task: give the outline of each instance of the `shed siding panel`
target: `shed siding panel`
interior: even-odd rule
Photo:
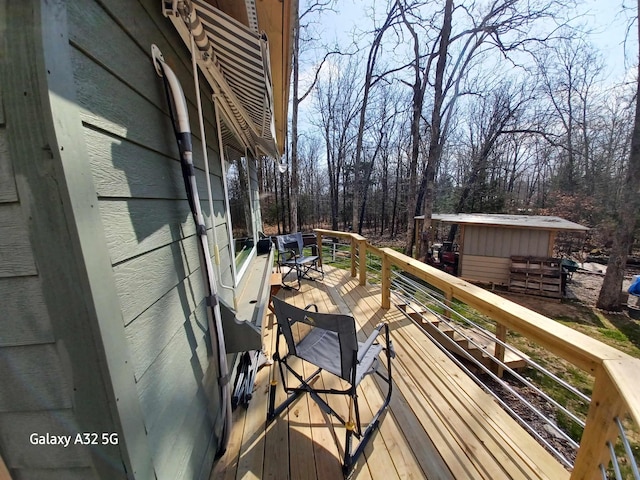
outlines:
[[[51,410],[53,411],[0,413],[0,443],[3,447],[3,456],[9,469],[32,469],[58,467],[55,471],[60,473],[59,478],[64,478],[64,468],[80,468],[90,466],[91,462],[88,447],[78,444],[70,444],[68,448],[63,448],[58,445],[32,445],[27,439],[34,433],[56,435],[75,435],[82,430],[77,423],[74,413],[70,410]],[[94,478],[90,476],[86,478]]]
[[[101,451],[97,462],[91,456],[88,447],[72,444],[68,446],[32,444],[31,434],[74,435],[81,431],[113,430],[112,418],[102,402],[105,396],[100,374],[91,355],[82,355],[83,363],[73,363],[80,349],[65,340],[67,334],[80,344],[89,346],[82,288],[77,283],[75,250],[64,213],[67,209],[65,180],[59,177],[59,158],[49,149],[52,144],[50,119],[57,109],[52,103],[49,111],[43,108],[48,100],[43,81],[50,81],[43,73],[44,63],[54,60],[47,55],[59,45],[50,41],[51,28],[23,28],[19,25],[31,25],[38,13],[49,19],[52,11],[64,5],[59,2],[34,2],[28,5],[0,0],[0,12],[10,18],[14,28],[3,29],[0,41],[5,48],[0,56],[0,66],[7,81],[0,93],[0,244],[0,368],[0,450],[13,479],[96,478],[98,471],[109,471],[113,478],[120,478],[113,451]],[[82,375],[84,367],[88,383],[74,384]],[[58,26],[62,29],[65,21],[61,16]],[[49,92],[61,93],[49,84]],[[110,462],[110,466],[103,470],[102,465]],[[51,79],[59,72],[51,71]]]
[[[462,259],[461,272],[461,277],[466,280],[485,283],[508,284],[510,272],[510,259],[497,257],[471,255],[465,254]]]
[[[198,270],[183,281],[152,305],[136,319],[126,330],[128,340],[131,346],[136,378],[138,380],[157,358],[160,353],[165,349],[178,330],[183,329],[185,321],[194,310],[198,299],[204,298],[204,286],[199,277],[202,273]]]
[[[547,256],[549,241],[549,231],[515,228],[500,228],[485,226],[479,226],[465,225],[464,255],[471,255],[508,258],[514,255],[533,256]]]
[[[85,468],[69,468],[56,470],[27,468],[27,469],[14,470],[13,480],[58,480],[62,479],[67,480],[80,480],[95,479],[95,472],[93,468]]]
[[[208,85],[202,82],[205,122],[214,212],[210,212],[202,152],[198,133],[194,91],[188,52],[169,21],[161,15],[160,4],[151,0],[139,2],[80,0],[69,4],[73,66],[92,175],[98,197],[99,210],[110,255],[140,402],[157,478],[194,478],[204,468],[210,468],[213,428],[207,408],[217,409],[216,364],[208,360],[217,354],[210,343],[204,297],[204,288],[194,224],[186,198],[177,148],[169,115],[162,80],[156,73],[150,58],[150,45],[156,43],[180,80],[185,91],[194,135],[194,160],[201,203],[213,246],[212,226],[216,225],[223,275],[230,265],[221,172],[212,106],[206,104],[211,95]],[[130,52],[130,55],[113,55],[117,51]],[[205,398],[204,391],[209,392],[213,398]]]
[[[3,347],[0,357],[0,380],[3,385],[12,385],[12,388],[0,388],[0,412],[50,410],[64,409],[72,407],[70,392],[70,382],[67,378],[62,365],[55,345],[51,344],[14,347]]]

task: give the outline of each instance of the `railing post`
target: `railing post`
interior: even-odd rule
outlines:
[[[350,246],[351,268],[351,277],[355,277],[357,273],[356,268],[356,241],[352,236],[350,239],[351,244]]]
[[[381,308],[386,309],[390,309],[390,298],[391,276],[391,266],[390,261],[388,256],[385,252],[382,257],[382,275],[381,296],[382,294],[381,303]]]
[[[608,440],[614,442],[617,435],[617,428],[614,420],[616,416],[620,416],[623,408],[623,403],[616,387],[603,366],[599,366],[596,372],[593,392],[584,430],[570,480],[586,480],[600,478],[599,464],[608,465],[610,454],[606,444]]]
[[[322,267],[323,262],[322,251],[322,233],[320,232],[316,232],[319,261],[319,262]]]
[[[367,242],[365,238],[358,239],[359,264],[359,285],[366,285],[367,256],[367,247],[366,249]]]
[[[453,301],[453,291],[450,289],[446,289],[445,291],[444,289],[445,300],[444,302],[447,308],[444,313],[445,318],[450,319],[451,319],[451,311],[450,311]]]
[[[496,326],[496,339],[502,342],[506,343],[507,333],[507,328],[499,322]],[[505,355],[505,348],[503,344],[496,342],[495,345],[494,355],[500,362],[504,363]],[[498,377],[502,378],[504,369],[501,365],[496,363],[496,368],[495,372]]]

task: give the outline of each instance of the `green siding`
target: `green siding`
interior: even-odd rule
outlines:
[[[209,477],[221,427],[216,344],[210,338],[195,229],[186,199],[177,150],[161,78],[157,76],[150,57],[150,45],[155,42],[183,84],[193,127],[198,125],[189,53],[156,0],[0,1],[0,14],[12,20],[0,43],[7,46],[7,56],[0,56],[0,244],[0,295],[3,299],[0,325],[0,450],[15,479],[86,478],[192,479]],[[201,200],[213,253],[213,228],[219,241],[220,273],[226,286],[233,284],[221,168],[209,85],[201,81],[213,201]],[[81,432],[118,432],[120,445],[100,448],[30,446],[29,433],[73,434]],[[194,127],[194,160],[201,199],[207,199],[206,177],[198,130]],[[260,222],[255,162],[251,162],[252,203]],[[222,297],[230,299],[229,290],[221,290]]]
[[[0,313],[0,347],[48,343],[54,342],[54,338],[50,320],[46,305],[40,277],[36,276],[29,276],[25,277],[0,278],[0,297],[2,301],[2,313]]]
[[[207,199],[206,179],[197,123],[197,114],[188,53],[168,20],[162,17],[157,2],[148,1],[122,9],[123,2],[109,1],[98,3],[87,0],[70,3],[69,7],[73,67],[81,118],[106,241],[110,256],[139,398],[156,475],[160,478],[193,478],[209,468],[217,444],[212,439],[213,426],[210,419],[218,414],[218,388],[215,382],[203,387],[204,378],[215,378],[216,365],[208,360],[216,355],[209,337],[206,313],[202,300],[204,291],[194,224],[186,199],[178,155],[161,78],[157,76],[149,55],[151,43],[157,44],[181,81],[189,107],[194,139],[194,158],[200,197]],[[209,147],[208,153],[214,204],[214,217],[222,258],[228,249],[220,164],[217,149]],[[213,108],[205,106],[205,126],[209,146],[217,146]],[[212,223],[209,201],[203,200],[201,205],[208,224]],[[211,98],[209,87],[203,82],[202,99]],[[228,255],[221,260],[222,269],[230,269]],[[129,54],[114,55],[115,51]]]
[[[57,156],[53,152],[47,123],[51,116],[47,109],[46,85],[43,48],[49,33],[36,28],[25,28],[37,23],[40,13],[40,2],[11,2],[0,0],[0,18],[12,18],[0,32],[3,54],[0,58],[0,232],[0,297],[3,303],[0,311],[0,451],[14,479],[80,478],[87,479],[97,478],[98,472],[117,480],[121,462],[116,448],[103,449],[100,459],[94,458],[88,447],[72,446],[65,449],[55,446],[32,445],[28,438],[33,432],[72,435],[81,431],[115,431],[108,409],[100,370],[93,351],[91,334],[85,322],[86,308],[77,281],[77,265],[73,256],[74,249],[65,220],[66,199]],[[73,362],[83,360],[83,371],[78,370]],[[117,458],[119,463],[115,469],[107,464]]]

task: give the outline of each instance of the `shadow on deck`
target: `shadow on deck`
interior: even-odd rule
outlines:
[[[356,466],[353,478],[386,480],[396,478],[493,479],[569,479],[568,472],[427,338],[418,327],[394,307],[384,311],[380,305],[380,287],[375,285],[362,286],[345,271],[326,266],[327,274],[323,282],[304,282],[300,292],[290,291],[281,292],[280,296],[301,307],[315,302],[321,311],[348,313],[355,317],[363,340],[379,321],[389,321],[397,356],[393,364],[394,390],[390,408],[382,420],[380,428]],[[267,427],[266,420],[270,367],[258,371],[253,399],[247,409],[239,408],[234,412],[234,425],[228,450],[215,466],[210,479],[266,478],[283,479],[342,479],[340,446],[344,441],[344,427],[332,423],[308,396],[304,396]],[[363,422],[383,399],[374,377],[370,376],[361,383]],[[264,323],[264,348],[270,356],[274,349],[276,327],[272,313],[267,313]],[[337,379],[324,377],[325,387]],[[348,409],[346,401],[335,409]]]

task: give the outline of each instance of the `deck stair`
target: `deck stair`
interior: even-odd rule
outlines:
[[[408,304],[399,304],[398,308],[435,339],[438,343],[451,352],[462,357],[460,349],[465,351],[485,367],[495,369],[496,365],[493,359],[495,354],[496,342],[489,338],[478,329],[458,325],[455,330],[450,324],[456,323],[452,320],[443,321],[439,316],[417,304],[410,303]],[[526,366],[526,355],[506,350],[504,362],[511,369],[520,369]],[[455,341],[456,347],[451,341]]]

